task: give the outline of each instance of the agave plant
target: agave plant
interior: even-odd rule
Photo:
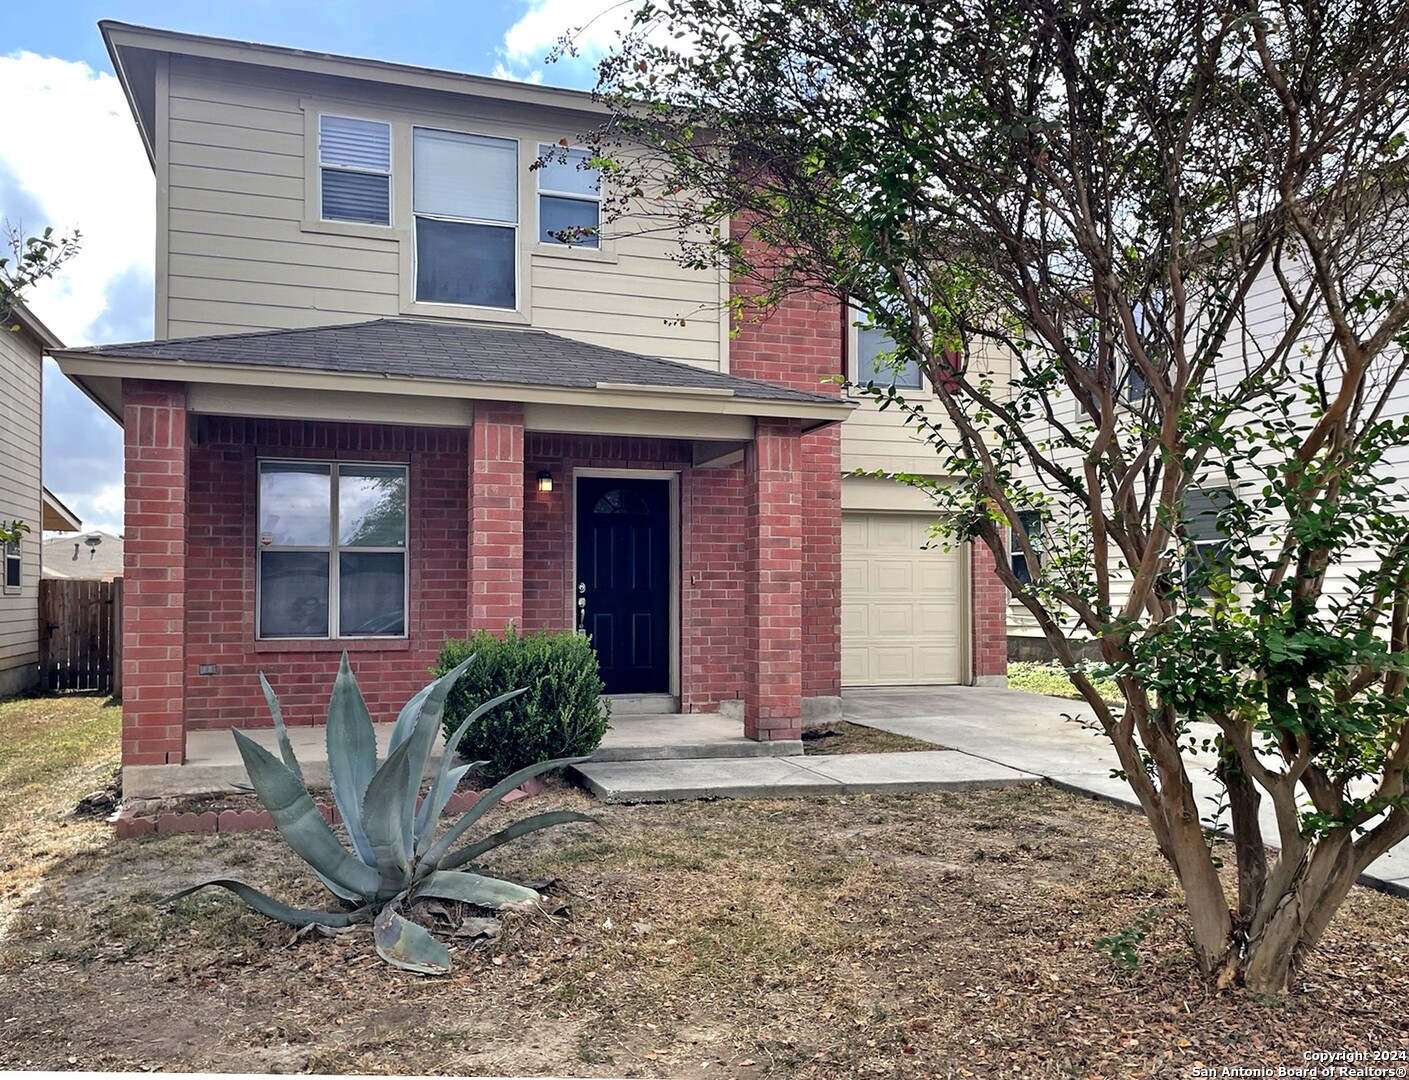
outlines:
[[[241,731],[232,731],[252,786],[282,836],[348,910],[322,911],[294,908],[242,882],[221,877],[184,889],[159,901],[165,904],[212,885],[230,890],[260,913],[294,926],[344,927],[371,920],[377,952],[391,964],[413,971],[439,975],[450,970],[449,950],[419,925],[401,916],[401,908],[423,898],[449,899],[499,911],[531,908],[542,898],[534,889],[463,869],[490,850],[526,834],[567,822],[596,820],[571,810],[533,815],[468,845],[455,849],[468,830],[516,786],[533,776],[586,759],[568,758],[531,765],[504,778],[438,838],[436,834],[445,805],[465,774],[481,762],[453,766],[454,751],[471,723],[490,710],[524,691],[514,691],[481,704],[449,739],[427,792],[421,796],[422,780],[438,733],[447,695],[473,657],[417,692],[400,712],[392,728],[387,758],[378,765],[375,735],[370,715],[344,652],[329,704],[326,733],[331,791],[352,845],[346,848],[314,804],[287,734],[278,700],[262,673],[260,680],[271,714],[282,761]]]

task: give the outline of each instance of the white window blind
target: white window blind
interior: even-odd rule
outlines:
[[[388,123],[322,114],[319,118],[319,143],[321,216],[324,220],[345,221],[382,225],[390,224],[390,174],[391,166],[390,127]]]
[[[517,145],[514,141],[483,136],[416,128],[414,139],[414,211],[418,214],[467,220],[513,224],[518,222],[518,178]]]

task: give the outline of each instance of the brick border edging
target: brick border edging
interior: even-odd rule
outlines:
[[[222,833],[271,830],[275,827],[271,815],[266,810],[236,810],[142,814],[126,807],[107,819],[114,826],[115,838],[121,840],[150,835],[163,835],[177,833]],[[461,814],[477,804],[483,793],[474,791],[453,794],[445,806],[445,813]],[[505,804],[539,794],[546,788],[540,778],[531,778],[505,795],[500,802]],[[335,806],[316,802],[317,807],[328,824],[337,824],[342,820]]]

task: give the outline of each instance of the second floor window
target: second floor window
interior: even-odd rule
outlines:
[[[539,241],[545,243],[559,243],[592,248],[598,248],[601,212],[600,169],[584,167],[590,156],[587,150],[540,145],[539,152],[545,164],[537,170],[539,198]]]
[[[406,634],[407,588],[407,473],[406,466],[323,462],[263,461],[259,466],[258,635],[261,639],[292,638],[402,637]]]
[[[1012,572],[1019,582],[1025,585],[1030,583],[1037,568],[1029,565],[1029,561],[1022,547],[1017,529],[1010,528],[1009,535],[1010,543],[1009,547]],[[1026,534],[1030,546],[1037,557],[1041,559],[1042,523],[1041,511],[1031,510],[1020,510],[1017,515],[1020,526]]]
[[[514,140],[416,127],[413,136],[413,207],[415,219],[415,301],[511,309],[517,308],[518,148]]]
[[[872,381],[878,386],[894,386],[898,388],[919,389],[923,386],[920,368],[915,361],[910,361],[901,367],[895,366],[890,360],[896,349],[895,341],[878,327],[861,325],[856,330],[856,346],[855,381],[863,385]]]
[[[321,216],[323,220],[379,225],[390,225],[391,152],[390,147],[390,127],[387,123],[330,115],[319,115],[319,151]]]

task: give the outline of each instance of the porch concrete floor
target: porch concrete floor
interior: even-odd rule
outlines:
[[[742,722],[715,714],[628,714],[613,717],[602,743],[593,757],[594,761],[652,761],[693,758],[744,758],[801,755],[800,740],[758,742],[745,738]],[[248,780],[234,740],[228,729],[191,731],[186,738],[186,763],[179,765],[129,766],[123,770],[123,796],[142,799],[231,792]],[[308,783],[314,788],[328,786],[325,728],[321,726],[289,727],[289,739]],[[278,754],[273,728],[259,728],[245,732],[272,752]],[[391,724],[375,725],[380,757],[386,754]]]

